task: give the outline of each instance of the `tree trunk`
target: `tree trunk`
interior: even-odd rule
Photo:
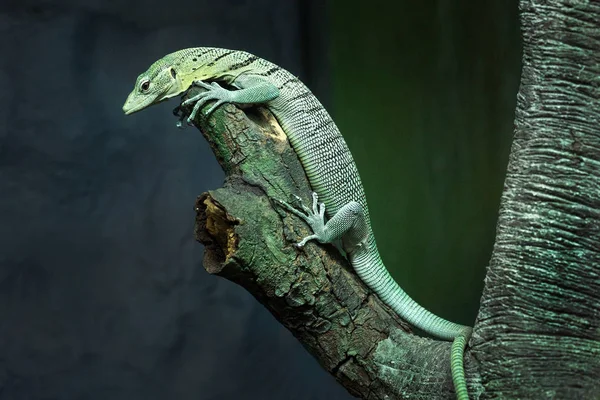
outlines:
[[[520,3],[524,51],[522,75],[515,122],[515,134],[502,198],[495,245],[487,275],[480,310],[473,335],[471,353],[477,361],[483,389],[482,398],[517,398],[600,399],[600,45],[600,1],[528,1]]]
[[[524,46],[523,70],[515,124],[515,134],[497,228],[497,237],[470,349],[464,354],[470,398],[600,398],[600,132],[600,57],[600,2],[566,1],[561,2],[521,1]],[[310,232],[302,221],[279,208],[273,199],[291,201],[291,195],[299,195],[309,205],[310,188],[300,163],[274,117],[261,107],[242,110],[225,104],[208,119],[199,114],[195,122],[205,136],[226,173],[225,187],[201,195],[197,200],[196,236],[205,246],[204,266],[209,273],[220,275],[243,286],[298,338],[311,354],[353,394],[364,399],[449,399],[454,397],[449,371],[449,342],[434,341],[410,334],[407,325],[367,290],[335,246],[311,243],[302,251],[292,245]]]

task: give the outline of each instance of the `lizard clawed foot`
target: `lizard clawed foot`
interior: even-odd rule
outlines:
[[[278,204],[279,204],[293,214],[304,220],[311,228],[313,232],[313,234],[306,237],[296,244],[296,247],[303,248],[309,240],[316,240],[322,243],[326,242],[325,227],[325,207],[324,203],[319,203],[317,194],[313,192],[312,195],[313,200],[312,209],[311,209],[304,205],[300,197],[293,195],[299,204],[299,209],[281,200],[276,200]]]
[[[187,119],[187,123],[191,125],[201,107],[211,100],[216,100],[215,104],[204,114],[208,117],[216,108],[225,103],[234,101],[231,91],[223,88],[216,82],[209,84],[199,80],[193,82],[194,85],[199,86],[207,90],[184,101],[181,105],[184,106],[193,103],[195,103],[192,111]]]

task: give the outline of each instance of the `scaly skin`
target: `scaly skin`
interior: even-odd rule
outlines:
[[[400,316],[416,327],[436,337],[446,340],[454,340],[451,351],[451,372],[458,400],[468,399],[463,367],[463,353],[472,328],[446,321],[426,310],[409,297],[390,276],[380,257],[371,227],[365,193],[353,158],[341,134],[329,114],[309,89],[292,74],[272,63],[242,51],[202,47],[181,50],[166,56],[152,64],[149,69],[138,77],[134,88],[123,107],[125,113],[130,114],[185,92],[193,85],[203,86],[208,90],[185,102],[196,103],[187,123],[192,120],[202,105],[209,101],[215,102],[207,114],[226,101],[237,104],[265,104],[276,117],[301,161],[314,191],[312,209],[302,205],[300,211],[283,202],[278,203],[306,221],[314,232],[297,244],[301,247],[313,239],[326,244],[340,237],[353,267],[363,282]],[[223,82],[238,88],[231,91],[222,88],[215,82]],[[325,224],[325,214],[329,219]]]

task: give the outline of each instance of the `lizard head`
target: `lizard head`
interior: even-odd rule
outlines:
[[[174,67],[163,59],[156,62],[145,72],[138,76],[135,86],[127,98],[123,108],[124,113],[128,115],[136,112],[180,94],[185,91],[176,71]]]

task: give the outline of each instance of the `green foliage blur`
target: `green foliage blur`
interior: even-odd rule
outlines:
[[[521,46],[517,1],[493,0],[484,2],[473,0],[456,1],[440,0],[369,2],[354,0],[332,0],[329,7],[331,74],[333,81],[333,116],[346,139],[357,163],[368,198],[373,227],[384,262],[396,280],[418,302],[438,315],[456,322],[472,325],[477,314],[487,266],[492,251],[499,205],[513,132],[513,124],[521,65]]]

